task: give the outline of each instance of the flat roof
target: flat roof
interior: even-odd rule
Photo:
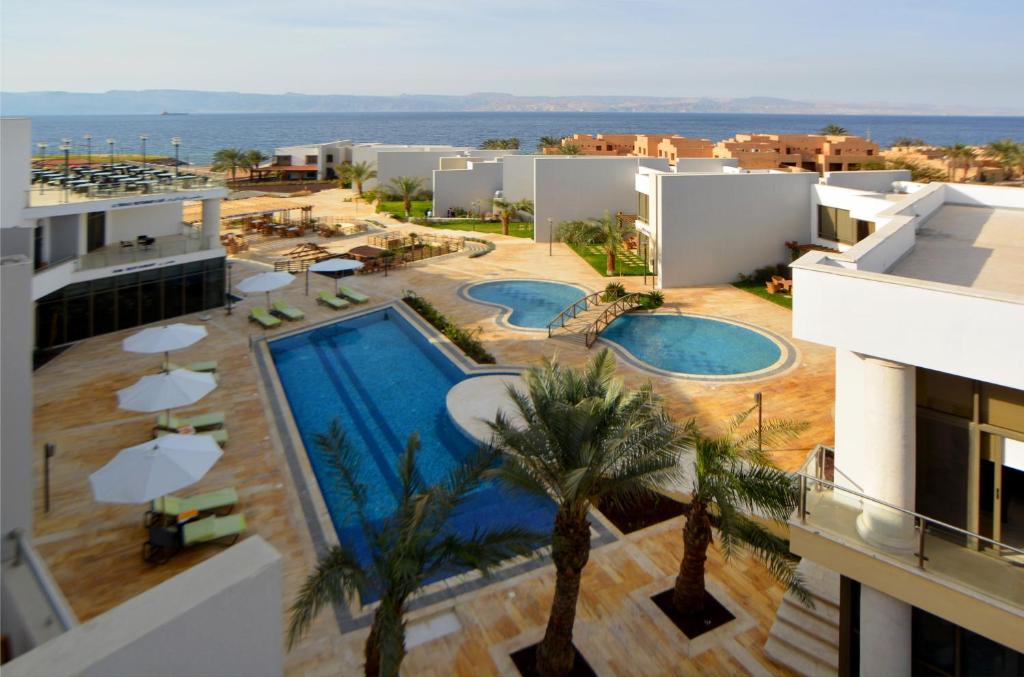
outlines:
[[[1024,297],[1024,210],[1016,209],[945,204],[936,211],[916,233],[915,245],[911,252],[889,270],[889,274],[921,280],[957,285],[982,290],[994,291]]]

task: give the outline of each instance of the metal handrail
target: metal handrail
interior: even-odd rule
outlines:
[[[644,294],[637,292],[632,292],[618,298],[586,329],[584,336],[586,348],[590,348],[597,339],[600,331],[608,326],[617,318],[623,314],[638,307]]]
[[[808,489],[808,480],[822,486],[848,494],[906,515],[915,520],[915,527],[918,531],[918,563],[920,568],[924,570],[924,537],[930,525],[959,534],[969,539],[985,542],[1000,551],[1006,550],[1024,556],[1024,550],[921,514],[868,495],[862,492],[840,486],[833,482],[814,475],[805,470],[813,459],[818,470],[824,465],[816,458],[828,448],[818,445],[794,474],[799,478],[800,488],[800,498],[797,513],[802,524],[806,524],[807,511],[806,496]]]
[[[556,323],[560,323],[560,327],[564,329],[565,317],[571,313],[571,317],[575,318],[579,310],[587,310],[591,304],[597,305],[600,298],[604,293],[599,291],[589,294],[578,300],[563,310],[552,320],[547,325],[548,337],[550,338],[552,334],[552,328]],[[580,304],[584,305],[580,308]]]

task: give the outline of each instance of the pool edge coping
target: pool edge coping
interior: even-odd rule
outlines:
[[[495,316],[490,318],[493,323],[504,329],[532,334],[549,331],[546,327],[527,327],[513,324],[508,320],[515,311],[511,308],[499,303],[481,300],[469,295],[469,290],[474,287],[490,283],[505,282],[537,282],[558,284],[575,287],[583,292],[583,297],[597,292],[588,285],[545,278],[517,278],[508,278],[486,279],[466,282],[460,285],[456,290],[458,297],[471,303],[497,308],[500,312]]]

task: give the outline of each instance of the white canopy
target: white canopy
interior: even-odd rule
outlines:
[[[208,435],[197,434],[193,435],[169,434],[122,450],[109,462],[89,477],[95,499],[100,502],[113,503],[144,503],[197,482],[203,477],[222,455],[219,445]]]
[[[358,270],[364,267],[363,263],[352,259],[336,258],[332,258],[317,262],[310,266],[308,270],[312,272],[323,273],[333,273],[336,287],[335,294],[337,294],[338,286],[338,278],[337,273]],[[307,275],[307,294],[308,292],[308,273]]]
[[[288,285],[294,280],[294,276],[290,273],[281,271],[271,271],[262,273],[246,278],[237,284],[236,288],[245,293],[256,293],[263,292],[267,294],[268,309],[270,305],[269,292],[276,290]]]
[[[176,323],[170,325],[147,328],[123,340],[121,345],[125,351],[139,353],[164,353],[167,363],[169,351],[178,350],[188,347],[207,336],[207,331],[205,327],[181,323]]]
[[[216,388],[217,384],[212,374],[195,372],[185,369],[177,369],[170,372],[144,376],[132,386],[117,391],[119,407],[130,411],[151,412],[165,410],[194,403]]]

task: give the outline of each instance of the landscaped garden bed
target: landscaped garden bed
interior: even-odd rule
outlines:
[[[494,364],[496,360],[493,355],[488,352],[477,338],[476,333],[460,328],[438,310],[427,300],[411,291],[407,291],[403,297],[403,301],[453,342],[469,357],[478,363],[485,364]]]

